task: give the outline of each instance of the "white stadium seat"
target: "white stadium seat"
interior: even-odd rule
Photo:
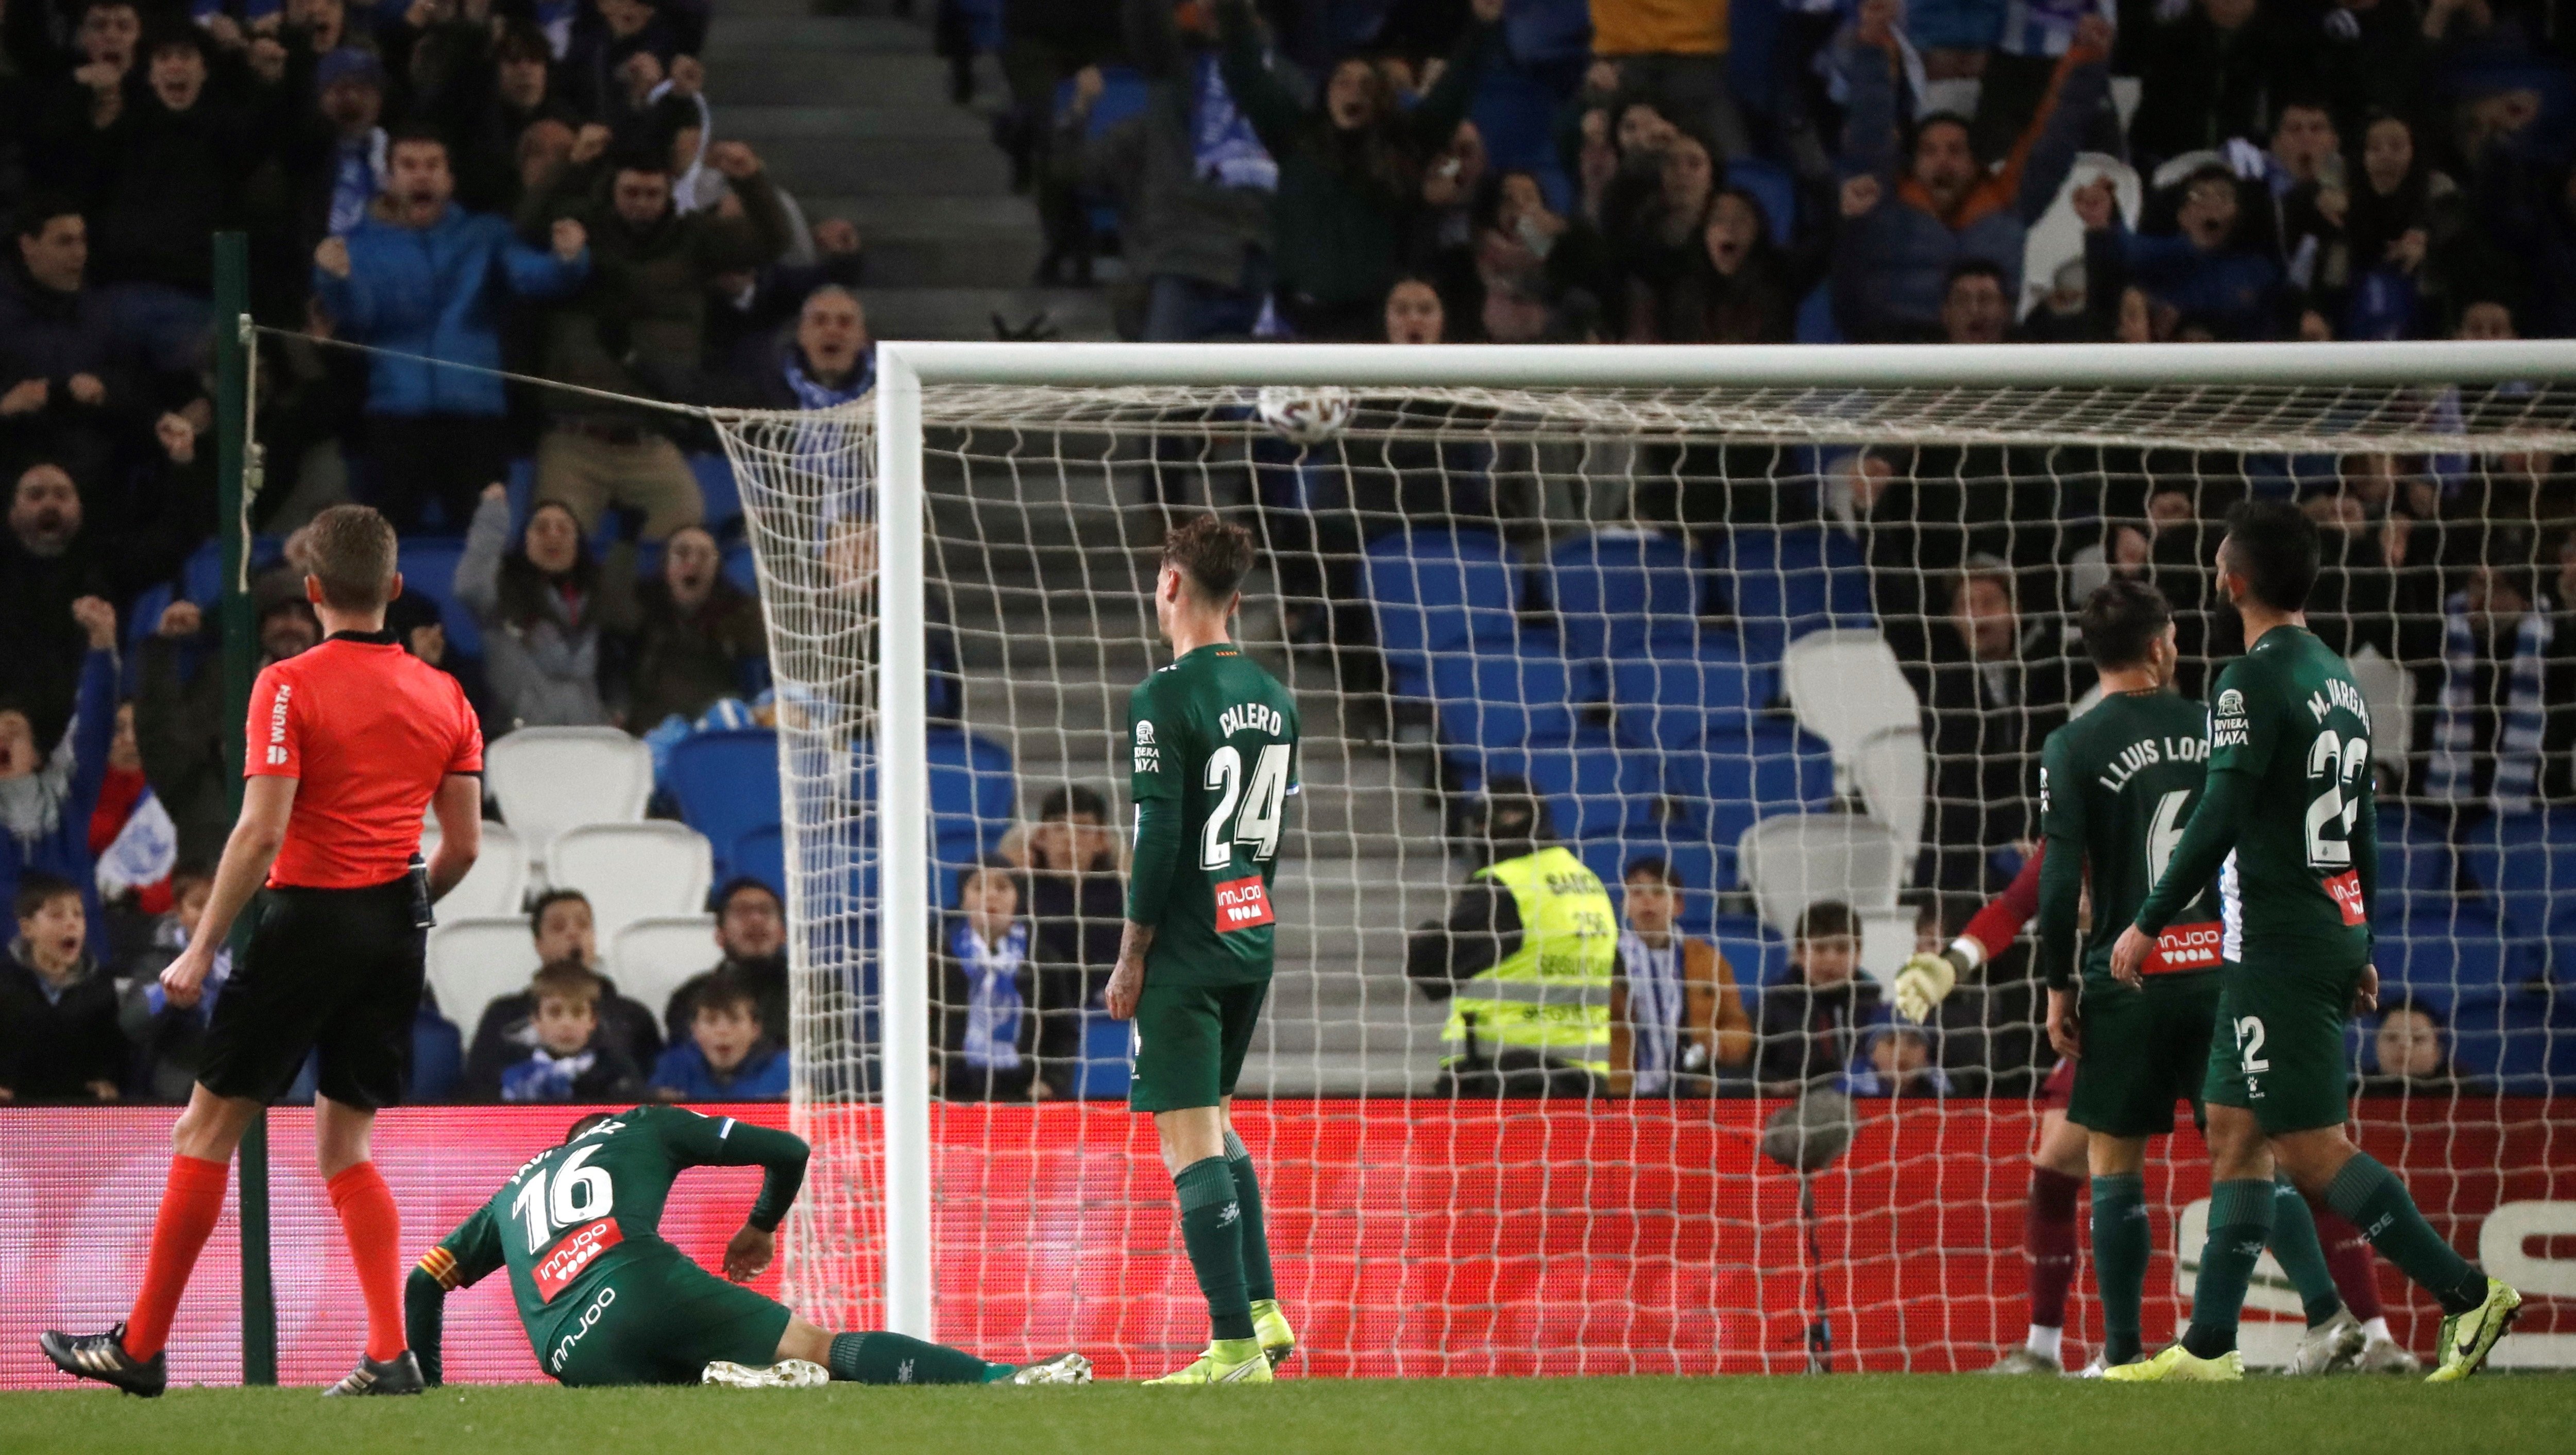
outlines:
[[[564,830],[585,824],[641,822],[654,785],[650,750],[623,731],[612,727],[534,727],[519,729],[488,744],[485,754],[485,785],[519,836],[531,865],[547,864],[549,844]]]
[[[517,835],[508,826],[488,821],[482,825],[481,851],[465,878],[437,903],[436,912],[440,920],[510,916],[522,911],[529,863]],[[442,838],[434,821],[424,831],[421,848],[424,858],[433,854]]]
[[[608,969],[622,994],[647,1006],[659,1017],[673,992],[688,979],[713,968],[723,955],[714,942],[716,918],[711,915],[649,917],[632,922],[616,934],[608,950]]]
[[[524,991],[540,964],[528,920],[522,916],[452,919],[429,930],[426,949],[427,978],[443,1015],[470,1039],[486,1007],[497,997]]]
[[[687,826],[665,820],[624,824],[590,824],[565,830],[554,839],[546,858],[550,886],[578,890],[591,902],[598,939],[606,945],[627,925],[647,918],[691,915],[702,911],[712,880],[712,850],[707,838]]]
[[[1799,725],[1828,743],[1835,763],[1838,786],[1848,786],[1856,754],[1873,736],[1892,730],[1921,731],[1920,703],[1885,640],[1873,630],[1838,629],[1809,633],[1789,643],[1783,655],[1782,676],[1785,693]]]
[[[1888,729],[1870,737],[1856,750],[1851,767],[1854,786],[1869,816],[1895,830],[1899,841],[1904,878],[1910,879],[1919,854],[1928,800],[1929,763],[1924,740],[1916,728]]]
[[[2390,767],[2402,782],[2406,773],[2412,742],[2415,683],[2413,676],[2383,655],[2375,646],[2364,644],[2348,658],[2349,669],[2370,711],[2373,762]]]
[[[1778,933],[1791,936],[1805,907],[1820,900],[1839,900],[1863,916],[1896,912],[1903,851],[1895,830],[1863,814],[1813,814],[1780,816],[1762,820],[1744,832],[1738,848],[1741,877],[1753,893],[1759,916]]]

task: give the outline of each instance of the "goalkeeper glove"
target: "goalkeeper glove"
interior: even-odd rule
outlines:
[[[1922,1023],[1928,1019],[1932,1011],[1953,989],[1963,968],[1950,954],[1918,953],[1907,960],[1893,978],[1892,997],[1897,1013],[1909,1022]]]

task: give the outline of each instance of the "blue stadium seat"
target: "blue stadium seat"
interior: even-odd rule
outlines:
[[[1434,652],[1455,652],[1475,643],[1509,643],[1519,635],[1520,558],[1495,535],[1486,531],[1396,533],[1368,544],[1363,559],[1364,591],[1374,608],[1379,643],[1386,656],[1394,689],[1401,696],[1428,697],[1430,657]]]
[[[2576,813],[2559,809],[2495,818],[2476,829],[2461,852],[2471,878],[2495,896],[2508,935],[2546,957],[2543,968],[2553,973],[2576,969],[2576,950],[2560,950],[2560,945],[2576,945]]]
[[[1781,983],[1791,976],[1787,941],[1764,925],[1757,916],[1724,914],[1715,916],[1704,930],[1695,930],[1711,938],[1730,965],[1735,982],[1746,998],[1748,1011],[1754,1014],[1758,1025],[1758,987]]]
[[[438,605],[449,646],[465,656],[481,658],[482,646],[479,623],[458,598],[454,586],[455,569],[464,551],[463,538],[447,536],[419,536],[402,538],[398,544],[398,566],[403,575],[405,592],[428,599]]]
[[[1747,716],[1767,708],[1777,691],[1773,669],[1748,661],[1732,635],[1713,631],[1703,634],[1694,652],[1663,643],[1649,643],[1642,655],[1613,661],[1609,674],[1609,692],[1617,735],[1630,745],[1677,751],[1693,751],[1706,735],[1735,731]]]
[[[1487,154],[1489,176],[1512,171],[1537,171],[1554,161],[1553,122],[1561,100],[1543,78],[1508,63],[1485,66],[1468,114],[1478,130]]]
[[[1514,641],[1508,650],[1483,650],[1470,655],[1440,655],[1431,661],[1430,684],[1444,739],[1454,747],[1515,748],[1572,742],[1579,724],[1574,704],[1595,695],[1560,656],[1555,639],[1529,632]]]
[[[1787,642],[1810,631],[1839,626],[1869,626],[1872,620],[1866,568],[1857,543],[1840,531],[1817,525],[1779,527],[1733,526],[1710,547],[1709,564],[1719,595],[1734,615],[1748,655],[1757,660],[1777,660]]]
[[[1642,651],[1650,639],[1690,643],[1696,633],[1701,609],[1700,586],[1686,544],[1655,532],[1619,530],[1598,532],[1567,541],[1548,555],[1543,578],[1559,620],[1567,657],[1579,660],[1625,657]]]
[[[689,465],[699,485],[703,503],[703,521],[711,529],[718,529],[740,518],[743,513],[738,486],[731,461],[722,453],[700,453],[689,456]]]
[[[1735,881],[1734,849],[1744,830],[1761,819],[1785,813],[1820,812],[1832,806],[1833,772],[1829,747],[1784,717],[1766,714],[1745,719],[1740,725],[1716,730],[1690,751],[1669,750],[1663,755],[1665,787],[1702,825],[1718,853],[1725,872],[1720,884],[1731,887]]]
[[[1578,63],[1588,58],[1591,33],[1589,0],[1517,0],[1508,6],[1502,22],[1511,57],[1523,63],[1553,62]]]
[[[2451,1005],[2447,1015],[2452,1063],[2463,1075],[2491,1082],[2506,1093],[2535,1094],[2548,1091],[2554,1042],[2567,1036],[2549,1024],[2549,996],[2517,988],[2464,993]]]
[[[724,548],[721,559],[721,570],[724,577],[745,592],[757,597],[760,589],[753,549],[747,542],[736,542]]]
[[[1624,902],[1621,878],[1628,864],[1652,856],[1665,860],[1684,896],[1680,925],[1685,931],[1705,934],[1716,913],[1717,894],[1722,890],[1732,862],[1722,863],[1718,849],[1689,824],[1649,825],[1616,841],[1585,841],[1577,850],[1610,889],[1614,900]]]
[[[2409,906],[2418,912],[2384,921],[2374,943],[2373,960],[2383,981],[2383,999],[2409,993],[2443,1005],[2462,994],[2497,991],[2509,984],[2533,978],[2539,968],[2527,957],[2532,947],[2510,943],[2483,905],[2467,900],[2436,901],[2426,898]]]
[[[706,836],[718,851],[718,880],[746,871],[731,863],[731,847],[757,828],[778,826],[782,816],[777,734],[768,728],[699,732],[673,746],[664,785],[679,804],[682,820]]]
[[[203,607],[210,607],[221,597],[224,587],[222,564],[222,542],[220,538],[210,538],[193,551],[181,567],[179,596]],[[260,534],[251,539],[250,568],[254,574],[283,559],[282,538]]]
[[[1661,791],[1657,763],[1651,755],[1620,752],[1604,735],[1587,731],[1565,746],[1489,751],[1480,760],[1484,780],[1505,776],[1521,777],[1547,800],[1552,827],[1559,839],[1567,841],[1609,839],[1650,826]]]
[[[1810,344],[1844,343],[1834,315],[1831,280],[1819,282],[1802,301],[1796,317],[1794,342]]]
[[[1795,235],[1797,184],[1789,169],[1775,162],[1752,156],[1731,158],[1724,163],[1724,183],[1730,187],[1740,187],[1753,195],[1762,208],[1772,241],[1780,247],[1787,248]]]
[[[748,875],[760,880],[784,897],[787,888],[784,864],[783,829],[780,824],[772,823],[747,830],[732,841],[725,851],[726,877]]]

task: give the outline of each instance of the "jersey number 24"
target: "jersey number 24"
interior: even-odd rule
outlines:
[[[1202,829],[1200,868],[1222,870],[1233,862],[1233,844],[1250,845],[1255,862],[1269,861],[1277,852],[1282,826],[1282,810],[1289,777],[1290,746],[1280,743],[1262,746],[1248,785],[1244,783],[1242,754],[1231,744],[1219,746],[1207,759],[1202,786],[1219,797]]]

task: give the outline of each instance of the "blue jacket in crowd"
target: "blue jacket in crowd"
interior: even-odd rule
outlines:
[[[378,348],[495,370],[502,366],[500,291],[530,300],[569,294],[586,280],[591,262],[588,248],[567,264],[545,249],[524,244],[503,217],[468,212],[452,203],[427,229],[397,225],[372,212],[345,237],[351,265],[345,279],[314,268],[315,291],[344,338]],[[506,407],[502,381],[495,376],[379,354],[372,359],[368,413],[408,417],[431,415],[501,416]]]
[[[2272,260],[2255,251],[2230,248],[2207,252],[2182,235],[2139,235],[2115,221],[2113,227],[2087,237],[2088,245],[2115,248],[2129,278],[2153,298],[2174,308],[2182,317],[2205,323],[2223,340],[2259,339],[2273,334],[2283,276]]]
[[[789,1094],[790,1057],[786,1049],[765,1038],[756,1044],[730,1076],[719,1076],[693,1040],[682,1038],[664,1051],[656,1063],[650,1080],[653,1090],[675,1092],[682,1101],[743,1101],[781,1099]]]
[[[89,825],[100,799],[117,717],[117,658],[111,650],[90,650],[82,662],[73,719],[37,773],[13,786],[0,819],[0,905],[12,904],[22,875],[31,871],[55,875],[80,887],[93,935],[103,923],[96,890],[95,859],[89,848]]]

